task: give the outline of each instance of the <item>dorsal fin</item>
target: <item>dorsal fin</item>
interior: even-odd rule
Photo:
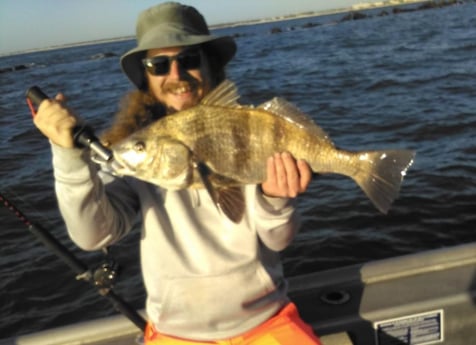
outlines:
[[[308,115],[304,113],[294,105],[287,101],[281,98],[276,97],[262,104],[257,107],[258,109],[262,109],[273,114],[282,118],[300,127],[312,132],[314,134],[331,142],[327,133],[312,120]]]
[[[206,105],[211,105],[229,107],[236,107],[240,105],[236,102],[240,97],[236,86],[231,80],[225,80],[221,83],[207,95],[202,99],[201,104]]]

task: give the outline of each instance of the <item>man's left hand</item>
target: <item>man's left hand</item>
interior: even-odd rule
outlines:
[[[267,165],[267,180],[261,184],[263,192],[266,196],[272,197],[293,198],[306,190],[312,178],[312,172],[308,164],[303,160],[297,160],[288,152],[277,153],[273,156],[268,158]]]

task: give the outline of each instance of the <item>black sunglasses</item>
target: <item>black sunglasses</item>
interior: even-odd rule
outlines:
[[[161,76],[166,75],[170,72],[170,68],[173,61],[177,61],[179,67],[185,70],[196,69],[200,68],[201,62],[201,55],[199,50],[195,50],[191,51],[185,51],[173,56],[167,56],[163,55],[150,58],[146,58],[141,61],[146,70],[152,75],[157,76]]]

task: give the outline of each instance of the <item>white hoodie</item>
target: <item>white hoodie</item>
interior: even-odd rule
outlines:
[[[169,191],[133,178],[118,178],[98,171],[97,166],[91,162],[85,153],[76,149],[66,149],[52,145],[56,192],[60,209],[72,240],[80,247],[86,250],[97,250],[118,240],[128,233],[137,221],[141,221],[141,254],[142,272],[147,294],[146,310],[149,318],[159,332],[179,337],[198,340],[213,340],[234,337],[256,327],[278,312],[288,301],[286,296],[287,284],[284,278],[278,251],[283,250],[292,240],[298,228],[299,218],[290,199],[267,198],[263,196],[256,185],[245,186],[246,213],[239,224],[233,223],[216,208],[206,190],[191,190]]]

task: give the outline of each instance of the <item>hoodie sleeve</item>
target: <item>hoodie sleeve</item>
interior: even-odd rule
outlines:
[[[86,152],[76,149],[65,149],[52,143],[53,163],[55,182],[55,187],[59,208],[71,238],[79,247],[85,250],[96,250],[117,241],[131,229],[138,212],[138,202],[137,197],[125,179],[114,178],[113,176],[104,174],[100,177],[100,173],[96,165],[91,162]]]
[[[280,251],[286,248],[292,241],[297,233],[301,223],[300,217],[296,207],[295,199],[265,197],[258,186],[254,190],[255,195],[254,199],[255,213],[255,224],[256,230],[262,242],[270,249],[274,251]]]

